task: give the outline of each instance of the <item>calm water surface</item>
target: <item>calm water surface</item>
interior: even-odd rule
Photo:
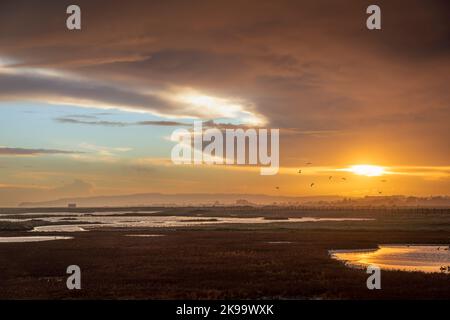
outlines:
[[[418,271],[429,273],[436,272],[450,273],[450,251],[448,245],[380,245],[377,249],[359,250],[331,250],[329,255],[333,258],[343,262],[349,267],[360,268],[365,268],[369,265],[375,265],[385,270]]]

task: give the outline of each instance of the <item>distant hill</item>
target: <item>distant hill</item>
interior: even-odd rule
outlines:
[[[202,194],[198,193],[190,194],[172,194],[150,193],[139,194],[110,196],[83,197],[75,198],[64,198],[50,201],[40,202],[23,202],[18,206],[25,207],[57,207],[66,206],[70,203],[74,203],[78,206],[84,207],[109,206],[113,207],[118,206],[156,206],[160,205],[165,206],[202,205],[249,205],[256,204],[260,205],[275,204],[301,204],[309,202],[317,202],[324,201],[328,202],[341,200],[344,198],[337,196],[318,196],[300,197],[278,196],[273,196],[261,194]]]
[[[260,194],[213,194],[197,193],[175,194],[147,193],[139,194],[108,196],[80,197],[76,198],[64,198],[50,201],[36,202],[24,202],[19,205],[21,207],[66,207],[70,204],[75,204],[79,207],[111,207],[134,206],[188,206],[235,205],[239,206],[266,205],[276,205],[280,206],[293,205],[316,206],[351,207],[418,207],[441,208],[450,208],[450,196],[419,197],[398,195],[388,196],[371,196],[348,198],[333,195],[325,196],[276,196]]]

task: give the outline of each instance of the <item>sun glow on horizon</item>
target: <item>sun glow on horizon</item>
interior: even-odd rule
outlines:
[[[384,167],[372,165],[354,165],[345,170],[351,172],[357,175],[370,176],[368,177],[379,176],[386,174]]]

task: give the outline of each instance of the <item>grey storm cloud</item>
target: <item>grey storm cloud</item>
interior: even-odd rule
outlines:
[[[74,151],[59,150],[53,149],[34,149],[22,148],[18,148],[0,147],[0,155],[42,155],[49,154],[47,155],[56,154],[80,154],[84,152]]]
[[[420,150],[431,144],[444,155],[448,154],[449,92],[450,51],[448,15],[450,2],[441,0],[377,0],[382,12],[382,30],[370,31],[365,28],[366,8],[370,3],[358,0],[344,1],[256,1],[140,1],[76,1],[82,11],[82,31],[70,32],[65,27],[67,1],[34,3],[22,0],[2,0],[0,6],[0,101],[19,99],[68,101],[77,100],[95,106],[113,106],[147,111],[170,117],[196,117],[206,120],[219,118],[199,109],[166,99],[158,93],[170,94],[173,88],[192,88],[212,96],[239,99],[250,103],[244,105],[245,110],[263,116],[271,127],[301,133],[297,141],[293,134],[288,137],[294,149],[300,146],[306,151],[313,148],[345,150],[353,147],[356,136],[362,149],[368,140],[382,139],[392,144],[391,150],[402,148]],[[61,122],[111,126],[128,126],[119,122],[71,118],[57,120]],[[51,69],[76,76],[62,78],[25,72],[33,68]],[[321,138],[323,133],[340,135],[331,145]],[[2,72],[2,62],[7,64]],[[147,125],[170,125],[165,123]]]
[[[29,73],[11,74],[0,74],[0,98],[7,99],[25,99],[23,98],[50,100],[55,99],[70,99],[86,101],[105,105],[122,106],[144,110],[164,111],[166,113],[170,113],[174,106],[171,106],[166,102],[152,95],[145,95],[112,85],[98,83],[94,81],[85,81],[77,79],[68,79],[55,76],[29,75]]]
[[[96,120],[92,120],[76,119],[81,116],[75,116],[69,116],[56,118],[54,120],[61,123],[78,124],[88,125],[109,126],[123,127],[136,125],[149,126],[188,126],[189,124],[181,122],[173,121],[152,121],[148,120],[148,121],[128,122],[114,121]],[[92,119],[92,117],[90,116],[85,119]]]
[[[72,124],[90,125],[101,126],[124,127],[133,126],[161,126],[165,127],[180,126],[192,126],[192,123],[173,121],[152,121],[152,120],[132,122],[112,121],[108,121],[99,119],[95,116],[85,115],[70,115],[68,116],[55,118],[54,120],[59,123]],[[227,129],[234,129],[243,128],[241,129],[255,128],[255,126],[243,125],[244,124],[217,123],[212,120],[208,120],[202,122],[204,128],[217,128],[222,130]]]

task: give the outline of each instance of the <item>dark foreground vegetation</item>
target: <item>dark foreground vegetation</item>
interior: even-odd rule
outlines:
[[[341,263],[329,258],[328,249],[374,248],[379,244],[450,244],[450,214],[446,211],[430,213],[393,212],[345,212],[342,216],[376,217],[375,221],[303,223],[286,223],[275,217],[312,216],[311,212],[280,210],[258,210],[248,209],[237,214],[245,216],[257,215],[274,219],[272,223],[261,225],[220,225],[172,229],[133,229],[129,230],[110,228],[85,232],[44,234],[74,236],[75,239],[32,243],[0,243],[0,299],[27,298],[47,299],[51,298],[164,299],[245,299],[249,298],[302,299],[450,299],[450,274],[429,274],[392,271],[382,271],[382,290],[368,290],[365,283],[368,276],[365,271],[347,268]],[[181,209],[167,209],[163,214],[180,214],[192,216],[215,216],[226,214],[236,215],[236,210],[185,208]],[[80,265],[82,273],[82,290],[67,290],[66,285],[66,267],[73,264]],[[13,229],[0,231],[0,236],[29,236],[30,232],[18,231]],[[162,237],[130,237],[129,234],[162,234]],[[315,212],[321,216],[339,216],[338,212]],[[8,214],[21,215],[17,212],[2,212]]]

